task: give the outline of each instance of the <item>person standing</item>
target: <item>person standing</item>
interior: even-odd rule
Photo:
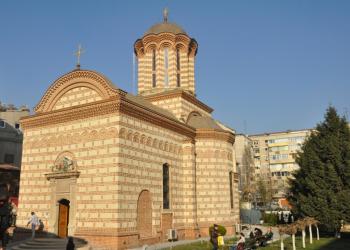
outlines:
[[[66,247],[66,250],[74,250],[75,249],[75,245],[73,239],[73,237],[69,237],[68,240]]]
[[[31,216],[27,224],[27,226],[31,225],[32,234],[31,238],[34,239],[35,235],[35,230],[37,225],[39,225],[39,221],[38,218],[34,212],[31,212]]]
[[[213,246],[213,250],[218,250],[218,238],[219,234],[218,229],[218,225],[216,224],[215,223],[212,232],[211,230],[210,238],[210,242],[211,242]]]
[[[17,208],[16,204],[12,201],[11,202],[11,212],[12,222],[12,226],[16,226],[17,212]]]

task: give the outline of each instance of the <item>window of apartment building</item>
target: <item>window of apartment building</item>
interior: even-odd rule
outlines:
[[[290,137],[289,140],[290,142],[297,143],[303,143],[305,138],[306,137],[300,136],[296,136],[298,137]]]
[[[254,153],[260,153],[260,149],[259,148],[255,148],[254,151]]]
[[[288,159],[288,154],[278,154],[270,156],[270,159],[273,160],[279,160]]]
[[[254,145],[258,145],[259,143],[258,139],[257,141],[256,139],[253,143]]]
[[[288,151],[289,147],[287,145],[285,146],[278,146],[270,147],[269,151],[271,152],[280,151]]]
[[[4,163],[10,164],[14,163],[14,155],[12,154],[5,154],[4,159]]]
[[[270,138],[269,143],[279,143],[288,142],[288,138],[277,138],[275,139],[271,139]]]
[[[170,192],[169,187],[169,166],[166,162],[164,165],[163,163],[163,209],[169,209],[170,207],[170,201],[169,196]]]
[[[0,121],[0,128],[5,128],[5,121],[1,120]]]
[[[289,149],[295,151],[296,151],[301,149],[301,145],[299,144],[292,144],[294,145],[289,145]]]

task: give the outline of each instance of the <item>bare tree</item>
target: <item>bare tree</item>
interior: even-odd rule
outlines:
[[[242,185],[242,200],[247,201],[250,199],[250,195],[254,194],[256,191],[254,183],[254,176],[255,176],[254,172],[255,170],[252,149],[250,145],[246,145],[243,152],[241,168],[241,179],[243,183],[241,183]]]

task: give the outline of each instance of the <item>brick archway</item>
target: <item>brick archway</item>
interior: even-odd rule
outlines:
[[[149,237],[152,236],[152,202],[151,193],[147,190],[143,190],[140,194],[138,199],[137,208],[137,229],[141,238]]]

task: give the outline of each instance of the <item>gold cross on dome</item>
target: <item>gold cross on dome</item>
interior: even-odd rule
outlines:
[[[80,68],[80,59],[81,55],[85,52],[82,48],[81,44],[79,44],[78,47],[78,51],[75,52],[75,54],[77,57],[77,68]]]
[[[163,11],[163,19],[164,23],[167,23],[168,21],[168,8],[165,8]]]

